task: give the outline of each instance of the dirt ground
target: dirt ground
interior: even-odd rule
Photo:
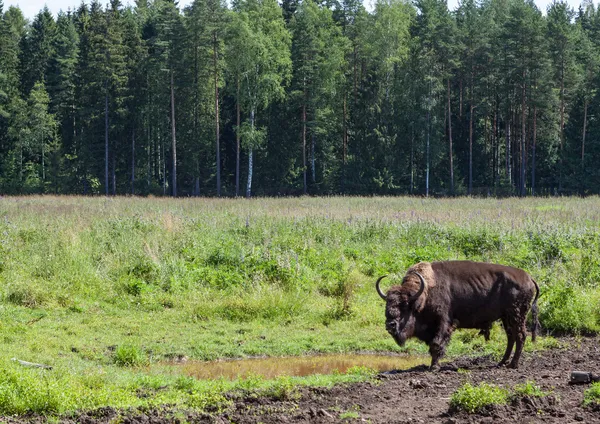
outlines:
[[[91,424],[120,422],[125,424],[176,423],[184,421],[199,423],[320,423],[344,422],[401,423],[600,423],[600,407],[582,408],[583,392],[589,385],[568,385],[571,370],[589,371],[600,375],[600,336],[595,338],[563,339],[566,349],[554,349],[532,354],[525,354],[518,370],[497,367],[491,358],[459,358],[444,365],[440,372],[429,372],[423,367],[380,374],[374,382],[338,386],[332,389],[302,389],[300,399],[289,400],[237,398],[226,412],[212,415],[171,411],[167,409],[144,411],[116,411],[111,408],[106,408],[65,419],[61,422]],[[475,384],[485,382],[509,388],[529,380],[534,382],[543,389],[553,393],[545,398],[523,398],[508,405],[492,407],[479,414],[449,411],[449,400],[452,393],[464,382]],[[18,423],[40,421],[39,417],[23,417],[6,422]]]
[[[600,338],[584,338],[565,340],[569,347],[563,350],[554,349],[538,353],[525,355],[518,370],[497,367],[491,358],[460,358],[445,365],[440,372],[428,372],[423,367],[381,375],[377,384],[365,383],[342,386],[329,390],[315,389],[304,391],[300,400],[296,403],[259,400],[252,403],[242,400],[235,403],[235,410],[217,418],[222,422],[249,423],[319,423],[342,422],[401,423],[567,423],[575,422],[600,423],[600,408],[582,408],[583,392],[589,385],[568,385],[569,377],[572,370],[590,371],[600,375]],[[452,393],[463,383],[468,381],[475,385],[484,382],[510,388],[530,380],[535,381],[537,385],[553,394],[545,398],[522,399],[509,405],[491,408],[483,413],[472,415],[462,412],[449,412],[449,400]]]

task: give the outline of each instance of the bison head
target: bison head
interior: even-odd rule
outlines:
[[[420,281],[420,287],[415,294],[413,284],[405,284],[393,287],[388,290],[387,294],[383,293],[380,288],[380,281],[387,276],[380,277],[376,283],[376,289],[378,293],[386,302],[386,329],[388,332],[400,346],[403,346],[407,339],[413,336],[415,331],[415,322],[416,302],[422,294],[426,287],[426,283],[423,277],[420,273],[413,271],[418,277]],[[405,283],[407,279],[405,276]]]

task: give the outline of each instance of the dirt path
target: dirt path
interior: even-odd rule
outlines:
[[[380,376],[379,384],[365,383],[337,387],[330,390],[312,389],[303,391],[301,400],[294,402],[284,402],[265,399],[252,401],[246,400],[237,402],[233,411],[217,418],[220,422],[251,423],[319,423],[342,422],[399,423],[569,423],[573,422],[600,423],[600,409],[582,408],[583,392],[587,385],[579,386],[568,385],[571,370],[584,370],[600,374],[600,338],[585,338],[580,340],[568,339],[569,348],[564,350],[552,350],[524,356],[519,370],[496,368],[491,358],[459,359],[450,363],[441,372],[433,373],[419,368]],[[543,399],[523,400],[515,404],[492,408],[484,414],[472,415],[464,413],[448,414],[450,396],[461,384],[468,381],[474,384],[485,382],[510,388],[531,379],[544,390],[553,392],[551,396]]]

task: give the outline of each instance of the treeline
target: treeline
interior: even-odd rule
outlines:
[[[464,0],[455,11],[448,10],[446,0],[377,0],[371,12],[356,0],[235,0],[229,9],[224,0],[197,0],[182,10],[171,0],[137,0],[135,7],[125,7],[117,0],[105,6],[96,0],[55,17],[45,8],[29,23],[15,6],[5,10],[0,0],[0,192],[12,194],[32,193],[208,195],[359,194],[585,194],[600,193],[600,14],[589,0],[576,11],[563,2],[554,2],[543,15],[531,0]]]

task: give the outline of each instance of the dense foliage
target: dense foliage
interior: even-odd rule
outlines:
[[[600,14],[590,0],[574,11],[564,2],[553,2],[544,15],[531,0],[465,0],[452,12],[444,0],[377,0],[369,12],[359,0],[314,1],[236,0],[228,7],[223,0],[196,0],[182,10],[171,0],[138,0],[135,7],[124,7],[119,0],[113,0],[105,7],[97,0],[54,17],[46,7],[29,23],[17,7],[4,9],[0,0],[0,190],[5,193],[35,193],[212,195],[330,193],[500,194],[599,193],[600,173],[593,164],[600,160],[600,80]]]

